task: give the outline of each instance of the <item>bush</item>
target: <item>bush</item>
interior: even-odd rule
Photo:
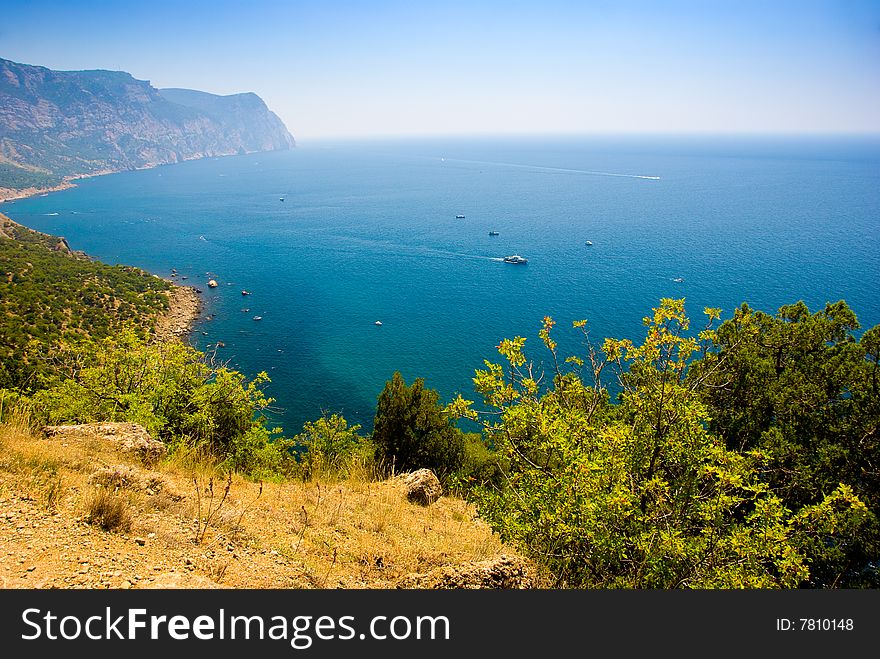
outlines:
[[[174,449],[184,446],[199,449],[225,462],[226,466],[251,477],[263,478],[283,470],[289,446],[285,441],[273,438],[275,431],[267,427],[262,412],[273,400],[263,395],[262,386],[270,380],[264,372],[249,382],[241,373],[216,364],[193,348],[177,343],[147,344],[131,330],[119,336],[56,351],[52,356],[57,366],[53,384],[31,396],[32,414],[42,424],[79,423],[110,421],[140,423],[153,435]]]
[[[357,425],[349,426],[344,417],[335,413],[329,417],[325,415],[313,422],[305,422],[302,433],[294,437],[294,448],[301,456],[302,477],[306,479],[317,476],[344,477],[350,472],[353,460],[364,441],[357,433],[361,426]]]
[[[554,322],[548,317],[539,335],[551,355],[552,378],[542,387],[538,367],[526,360],[523,337],[501,341],[499,351],[507,364],[487,363],[487,369],[476,372],[475,385],[494,412],[484,417],[484,428],[504,457],[502,485],[476,488],[475,497],[482,515],[507,542],[514,543],[554,574],[556,587],[601,588],[772,588],[801,586],[815,576],[813,556],[824,550],[828,564],[843,557],[852,538],[865,537],[875,525],[872,514],[851,487],[842,482],[815,493],[816,501],[788,508],[778,489],[763,480],[774,457],[765,451],[740,451],[726,447],[710,427],[711,416],[700,391],[717,371],[710,369],[688,374],[693,354],[709,355],[717,336],[712,325],[721,312],[708,308],[709,323],[696,337],[691,337],[683,300],[664,299],[645,322],[648,330],[643,344],[607,338],[599,349],[590,342],[582,320],[574,324],[584,332],[588,357],[561,359],[550,335]],[[603,372],[615,372],[620,392],[617,405],[610,404],[602,379]],[[481,418],[460,398],[449,409],[472,420]],[[789,478],[802,480],[804,474],[792,473]],[[827,548],[840,548],[839,556]]]
[[[379,397],[372,438],[376,446],[376,458],[386,471],[404,472],[424,468],[432,469],[442,481],[462,467],[464,456],[463,433],[455,428],[438,402],[439,396],[435,390],[424,388],[424,380],[418,377],[411,386],[407,386],[400,373],[395,372],[391,381],[387,382]]]
[[[463,451],[461,467],[455,472],[450,480],[450,485],[453,490],[461,494],[466,495],[475,488],[482,487],[501,487],[503,482],[505,462],[502,455],[488,446],[480,433],[465,433],[463,437]]]
[[[105,531],[121,531],[126,532],[130,530],[132,521],[127,499],[123,496],[110,492],[104,488],[98,487],[86,503],[86,522],[97,525]]]

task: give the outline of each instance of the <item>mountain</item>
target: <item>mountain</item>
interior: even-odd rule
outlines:
[[[220,96],[194,90],[176,89],[160,90],[124,72],[99,70],[83,71],[59,71],[0,59],[0,199],[12,196],[11,192],[53,187],[78,177],[154,166],[199,158],[292,148],[296,143],[279,117],[269,110],[260,97],[252,93]]]

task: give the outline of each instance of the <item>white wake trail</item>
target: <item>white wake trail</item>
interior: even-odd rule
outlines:
[[[647,180],[661,180],[660,176],[641,175],[633,174],[610,172],[562,168],[515,163],[484,161],[462,159],[446,158],[440,158],[444,162],[454,162],[470,164],[499,166],[537,171],[574,174],[615,177],[631,178]]]

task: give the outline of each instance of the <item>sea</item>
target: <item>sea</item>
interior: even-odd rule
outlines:
[[[704,306],[721,307],[725,319],[742,303],[769,312],[802,299],[814,310],[844,298],[866,328],[880,323],[880,138],[859,136],[547,136],[541,137],[461,137],[302,142],[295,150],[208,159],[80,180],[75,189],[1,204],[0,211],[32,229],[66,237],[71,245],[106,263],[132,264],[202,290],[205,309],[189,340],[249,375],[268,372],[277,422],[289,436],[323,413],[337,413],[370,431],[378,393],[397,370],[410,382],[419,376],[447,402],[458,394],[480,403],[471,379],[486,360],[498,361],[497,345],[504,337],[526,336],[527,353],[539,368],[550,363],[537,335],[545,315],[554,317],[560,355],[584,355],[583,338],[570,324],[586,318],[591,340],[643,337],[643,319],[664,298],[684,298],[694,326],[701,325]],[[529,261],[523,265],[506,264],[502,258],[516,253]]]

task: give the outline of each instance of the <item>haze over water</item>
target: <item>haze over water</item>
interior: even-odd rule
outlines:
[[[172,268],[204,291],[207,315],[191,337],[200,349],[224,342],[217,354],[251,376],[264,369],[273,380],[267,391],[284,411],[279,420],[289,435],[325,410],[370,427],[378,393],[396,369],[409,381],[420,375],[448,401],[458,392],[473,400],[472,376],[484,359],[495,360],[500,338],[524,335],[536,361],[545,358],[536,335],[545,314],[554,316],[562,354],[580,349],[570,321],[587,318],[593,339],[643,336],[642,318],[664,297],[684,297],[695,326],[705,305],[722,307],[726,319],[741,302],[769,312],[802,298],[815,312],[826,303],[845,298],[866,328],[880,322],[880,140],[865,138],[620,137],[616,138],[451,139],[305,144],[293,151],[213,159],[83,180],[74,190],[3,204],[0,210],[29,227],[57,235],[104,262],[136,265],[168,278]],[[529,258],[528,266],[507,265],[499,260],[510,253]]]

